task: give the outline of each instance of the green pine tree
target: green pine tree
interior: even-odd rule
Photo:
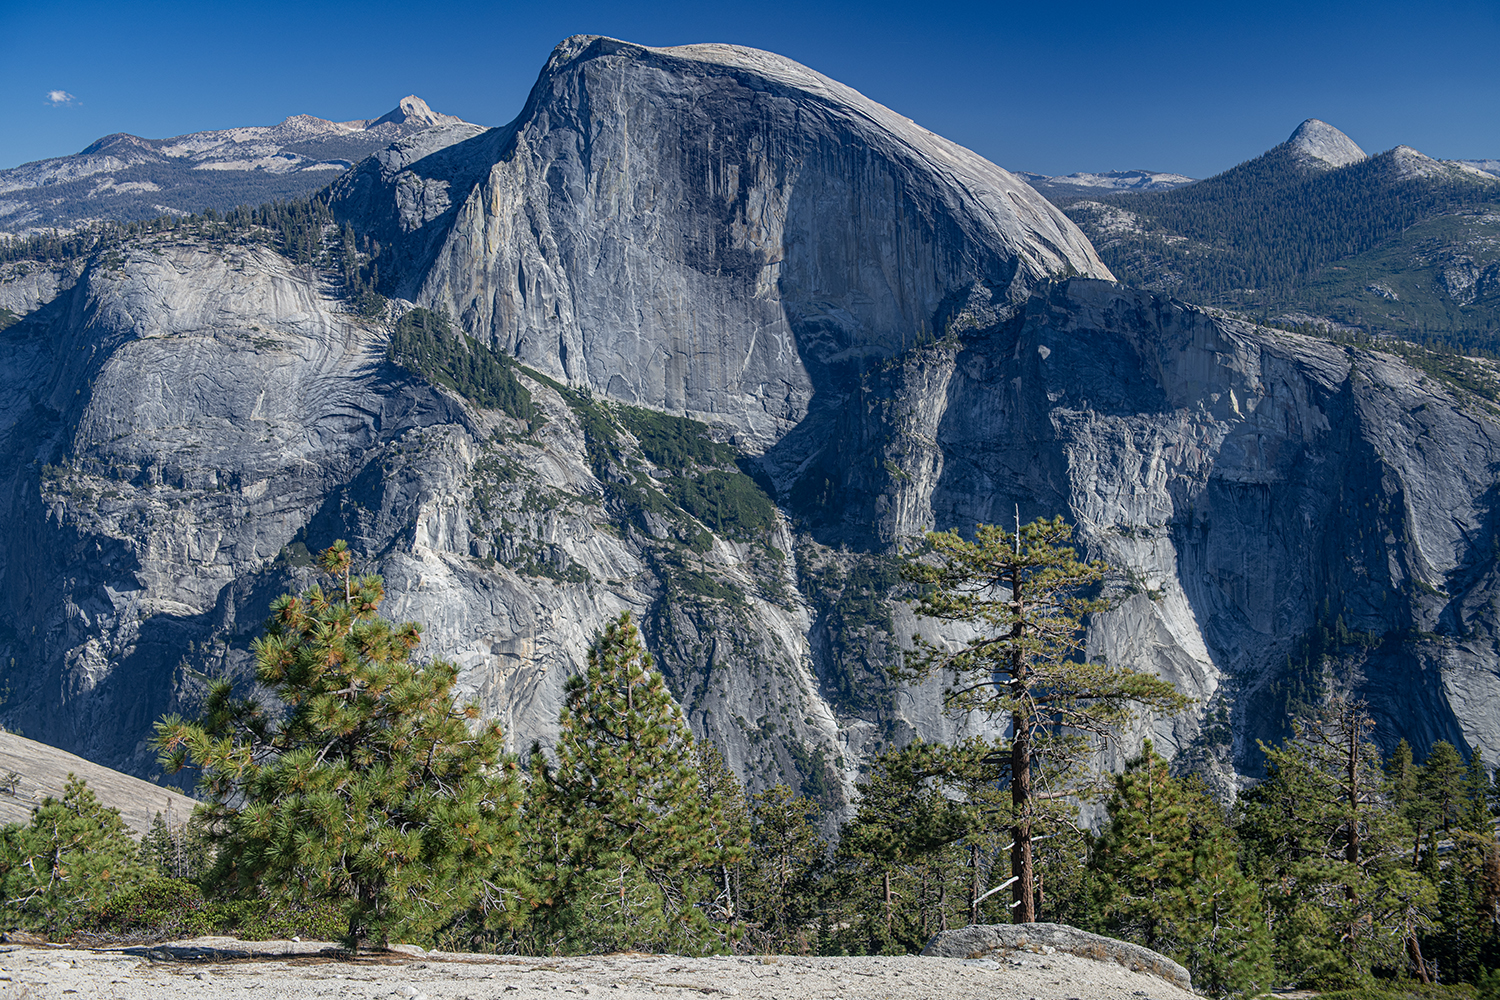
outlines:
[[[1190,789],[1169,774],[1167,761],[1147,742],[1141,757],[1131,762],[1115,780],[1115,788],[1107,803],[1109,819],[1090,860],[1105,930],[1175,957],[1191,970],[1196,988],[1212,995],[1255,994],[1270,986],[1274,974],[1270,936],[1264,921],[1260,893],[1240,868],[1235,841],[1217,804],[1199,789]]]
[[[143,863],[163,877],[197,882],[210,870],[214,851],[211,841],[200,819],[194,817],[172,826],[159,811],[155,816],[150,829],[140,843],[140,858]]]
[[[1250,867],[1261,886],[1271,912],[1279,973],[1289,980],[1327,985],[1368,983],[1376,968],[1431,979],[1419,945],[1435,913],[1436,893],[1429,880],[1404,863],[1401,856],[1411,832],[1396,810],[1378,753],[1369,736],[1373,723],[1360,705],[1334,701],[1317,720],[1299,720],[1293,723],[1293,738],[1277,749],[1262,744],[1268,777],[1241,797],[1240,835],[1251,856]]]
[[[1115,780],[1115,789],[1105,805],[1110,819],[1092,855],[1091,865],[1104,877],[1097,882],[1105,894],[1101,910],[1112,932],[1164,953],[1180,948],[1183,938],[1178,924],[1186,912],[1186,880],[1191,869],[1191,822],[1178,782],[1169,775],[1167,763],[1147,740],[1142,756],[1130,762]]]
[[[1494,826],[1490,810],[1491,786],[1491,775],[1485,764],[1480,750],[1476,748],[1470,754],[1464,781],[1464,800],[1459,821],[1460,826],[1466,831],[1477,836],[1493,838]]]
[[[1462,756],[1454,745],[1444,740],[1438,740],[1432,745],[1427,759],[1421,767],[1419,782],[1424,813],[1429,823],[1448,833],[1463,819],[1467,797],[1465,786],[1466,766]]]
[[[139,859],[139,849],[116,809],[103,806],[85,781],[70,774],[61,800],[49,796],[33,810],[28,825],[11,825],[0,830],[0,887],[3,891],[6,923],[53,935],[87,922],[87,917],[103,908],[112,896],[129,888],[149,873]]]
[[[759,951],[807,954],[818,944],[813,926],[819,911],[819,881],[828,861],[828,846],[816,823],[820,810],[816,803],[794,792],[782,783],[755,795],[751,801],[751,831],[749,851],[743,864],[742,912],[753,929],[751,938]]]
[[[412,655],[420,639],[420,625],[392,623],[376,615],[384,589],[378,576],[352,577],[348,547],[340,541],[320,555],[320,566],[335,579],[330,593],[318,587],[274,601],[266,635],[254,643],[259,679],[288,709],[280,718],[252,699],[236,699],[227,680],[213,686],[201,721],[166,718],[157,727],[157,744],[168,769],[197,766],[209,801],[205,811],[219,847],[211,883],[246,894],[304,901],[330,900],[341,907],[347,919],[346,943],[353,948],[368,937],[384,945],[393,934],[426,938],[461,911],[504,908],[516,904],[516,818],[521,787],[496,722],[479,722],[477,704],[457,705],[453,697],[458,668],[445,661],[416,662]]]
[[[914,635],[915,654],[896,673],[910,682],[945,673],[951,680],[945,694],[948,708],[957,713],[980,711],[1010,722],[1008,783],[1012,798],[1011,859],[1014,922],[1033,922],[1038,912],[1033,849],[1040,791],[1065,794],[1070,787],[1040,788],[1035,780],[1050,775],[1081,784],[1099,740],[1107,738],[1139,708],[1162,713],[1179,712],[1188,702],[1167,681],[1120,666],[1083,659],[1085,618],[1108,609],[1110,600],[1086,595],[1103,579],[1108,567],[1098,562],[1082,563],[1068,543],[1072,529],[1060,518],[1037,520],[1012,533],[999,526],[977,525],[972,543],[953,531],[929,533],[925,540],[931,552],[909,560],[903,574],[922,589],[915,606],[918,616],[963,624],[978,633],[956,651]]]
[[[1412,842],[1411,864],[1414,869],[1418,866],[1425,819],[1425,805],[1419,792],[1420,772],[1414,761],[1412,750],[1406,739],[1402,737],[1386,764],[1386,773],[1390,798],[1396,813],[1408,823],[1412,831]]]
[[[142,839],[140,846],[140,861],[160,874],[170,877],[174,844],[172,836],[162,813],[158,811],[155,815],[150,830]]]
[[[1496,916],[1500,913],[1500,849],[1488,811],[1489,774],[1477,750],[1471,754],[1463,782],[1463,794],[1445,851],[1433,839],[1426,861],[1426,874],[1438,890],[1438,923],[1424,939],[1423,950],[1435,960],[1445,982],[1474,982],[1481,969],[1500,958]],[[1452,757],[1435,745],[1433,759],[1445,786],[1450,785]],[[1435,812],[1451,794],[1451,787],[1437,787],[1431,799]]]
[[[933,933],[946,928],[952,911],[960,912],[965,898],[961,857],[950,850],[976,823],[971,806],[944,793],[956,767],[954,748],[917,741],[907,746],[886,751],[875,760],[868,778],[856,785],[860,806],[855,816],[842,827],[835,857],[833,937],[842,952],[853,954],[900,954],[921,950]]]
[[[702,905],[717,897],[715,875],[742,850],[733,820],[722,812],[723,797],[704,799],[691,732],[645,648],[628,612],[609,625],[589,652],[586,671],[569,680],[553,766],[545,763],[539,748],[533,750],[533,808],[560,827],[541,852],[549,890],[542,914],[557,946],[576,952],[640,950],[698,953],[722,950],[726,936],[710,919]]]
[[[750,833],[749,805],[743,784],[729,767],[721,750],[712,743],[700,742],[695,745],[701,802],[709,825],[714,863],[710,876],[714,887],[712,897],[704,901],[710,918],[727,926],[730,936],[738,935],[742,904],[742,862],[749,843]]]

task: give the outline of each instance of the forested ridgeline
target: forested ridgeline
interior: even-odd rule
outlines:
[[[1493,995],[1500,958],[1500,849],[1494,834],[1500,791],[1481,757],[1438,742],[1419,764],[1404,742],[1382,761],[1360,706],[1335,701],[1297,721],[1281,746],[1263,746],[1267,776],[1227,810],[1192,776],[1177,776],[1151,745],[1113,778],[1080,766],[1130,702],[1142,710],[1173,707],[1157,680],[1076,658],[1077,618],[1108,598],[1085,597],[1105,568],[1073,559],[1062,522],[1037,522],[1016,535],[983,526],[974,542],[938,534],[907,565],[925,617],[988,621],[1003,627],[957,653],[925,646],[910,669],[947,675],[953,709],[1000,711],[1026,739],[907,744],[875,758],[858,786],[858,808],[831,845],[819,834],[819,805],[780,784],[750,796],[713,746],[694,740],[628,613],[599,635],[584,671],[569,682],[556,745],[507,756],[498,726],[455,698],[456,667],[418,657],[421,627],[380,619],[381,580],[355,577],[342,543],[321,554],[327,585],[279,599],[255,651],[266,701],[215,684],[198,719],[164,718],[156,737],[166,765],[196,774],[208,803],[185,825],[158,823],[140,845],[81,781],[36,808],[30,823],[0,830],[4,929],[78,940],[147,940],[209,932],[343,940],[349,946],[404,941],[450,949],[561,955],[618,951],[880,954],[915,953],[940,929],[1025,918],[1061,922],[1143,944],[1183,962],[1206,995],[1254,994],[1287,985],[1357,990],[1359,996],[1452,996]],[[1079,826],[1082,801],[1103,801],[1107,818],[1098,831]],[[1004,577],[1030,610],[979,595]]]
[[[124,264],[123,251],[131,245],[163,239],[189,240],[217,247],[233,245],[265,245],[274,248],[295,265],[316,270],[333,283],[336,290],[354,312],[367,318],[382,315],[387,301],[379,293],[381,244],[367,237],[359,238],[350,224],[338,225],[329,209],[325,193],[305,199],[272,202],[255,207],[241,206],[222,212],[211,209],[190,216],[163,215],[150,220],[126,222],[100,222],[70,231],[0,238],[0,264],[57,265],[82,261],[110,269]]]
[[[1375,332],[1392,333],[1421,342],[1437,340],[1468,349],[1496,350],[1500,333],[1500,269],[1495,268],[1494,220],[1500,209],[1500,181],[1472,176],[1438,164],[1424,176],[1404,169],[1395,149],[1334,170],[1311,169],[1284,146],[1213,177],[1168,191],[1059,199],[1121,281],[1172,294],[1183,300],[1238,309],[1258,318],[1300,311]]]

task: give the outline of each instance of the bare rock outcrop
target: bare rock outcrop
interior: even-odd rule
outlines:
[[[753,451],[769,446],[805,415],[816,386],[812,368],[895,355],[950,322],[943,304],[957,292],[976,285],[1001,309],[1015,309],[1039,280],[1065,273],[1112,277],[1073,223],[1019,178],[818,73],[772,53],[721,44],[654,49],[590,35],[563,42],[552,55],[518,120],[497,133],[505,143],[487,176],[468,194],[432,267],[421,274],[413,298],[461,319],[465,329],[551,376],[630,402],[696,416],[725,427]]]
[[[1310,118],[1303,122],[1288,139],[1285,148],[1300,162],[1308,166],[1324,170],[1342,167],[1367,159],[1367,154],[1354,141],[1335,127],[1317,119]]]
[[[1098,961],[1112,961],[1134,972],[1152,974],[1185,991],[1192,991],[1190,974],[1181,965],[1159,953],[1139,945],[1082,931],[1067,925],[1038,922],[1029,924],[973,925],[941,932],[932,938],[922,952],[922,956],[966,959],[1005,958],[1016,952],[1049,954],[1060,952]]]

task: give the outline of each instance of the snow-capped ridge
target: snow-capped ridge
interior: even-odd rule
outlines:
[[[252,180],[257,198],[268,200],[309,195],[358,160],[404,138],[430,128],[463,124],[462,119],[433,111],[419,96],[408,95],[382,117],[339,122],[305,114],[291,115],[276,124],[216,129],[153,140],[121,132],[103,136],[77,154],[31,162],[0,172],[0,194],[9,194],[0,228],[14,232],[72,227],[98,218],[142,218],[167,209],[136,196],[144,192],[191,189],[183,199],[188,211],[224,206],[228,198],[205,187],[202,178],[223,174]],[[266,177],[285,178],[267,187]]]
[[[1197,179],[1174,173],[1137,169],[1096,172],[1077,172],[1067,175],[1047,175],[1023,171],[1017,173],[1046,195],[1048,189],[1055,189],[1066,195],[1069,188],[1087,189],[1098,193],[1163,191],[1193,183]]]

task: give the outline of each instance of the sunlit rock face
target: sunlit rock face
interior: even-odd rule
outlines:
[[[465,327],[548,374],[636,403],[699,415],[730,428],[749,447],[764,448],[804,416],[815,385],[812,367],[899,353],[950,318],[944,301],[976,284],[996,309],[1013,309],[1039,279],[1063,273],[1111,277],[1078,229],[1019,178],[833,81],[772,53],[724,45],[653,49],[582,35],[558,47],[499,150],[474,142],[471,158],[496,157],[461,207],[431,268],[403,276],[408,295],[461,318]]]

